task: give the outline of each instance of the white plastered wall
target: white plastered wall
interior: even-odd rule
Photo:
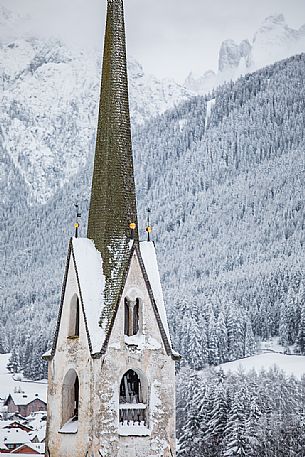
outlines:
[[[95,395],[93,452],[97,456],[100,451],[102,457],[162,457],[171,455],[169,449],[175,457],[175,362],[166,354],[159,328],[142,273],[136,252],[135,252],[132,259],[130,268],[120,305],[111,334],[106,354],[102,360],[94,360],[94,387]],[[130,369],[144,373],[148,382],[149,436],[120,436],[118,432],[119,422],[119,389],[122,376]],[[129,345],[125,343],[124,328],[124,300],[127,295],[130,299],[140,298],[142,306],[140,322],[141,336],[136,338],[138,345]]]
[[[92,366],[93,363],[89,349],[84,318],[80,302],[80,315],[79,338],[73,339],[68,338],[69,333],[70,303],[74,295],[79,293],[76,274],[74,267],[72,254],[70,260],[60,326],[57,342],[56,351],[53,360],[49,362],[48,418],[48,424],[47,443],[51,457],[82,457],[86,456],[87,451],[90,446],[90,439],[92,423],[92,404],[91,400],[92,390],[92,375],[93,371]],[[62,396],[64,378],[69,369],[74,369],[79,377],[79,414],[78,429],[77,433],[63,434],[59,432],[63,425]]]

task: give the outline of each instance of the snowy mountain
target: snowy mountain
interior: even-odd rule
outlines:
[[[303,268],[305,235],[303,198],[304,192],[304,94],[305,56],[301,55],[273,65],[218,89],[213,100],[196,97],[136,128],[133,136],[140,228],[145,228],[146,208],[150,207],[164,290],[175,346],[193,368],[200,369],[208,363],[214,364],[237,359],[255,352],[256,340],[279,336],[284,347],[299,343],[298,336],[305,325],[305,313],[301,317],[301,310],[305,301]],[[27,197],[28,187],[21,175],[20,170],[4,150],[3,161],[5,182],[3,188],[8,200],[1,206],[0,247],[5,257],[5,268],[0,270],[3,296],[0,305],[3,324],[1,345],[5,350],[15,346],[27,376],[33,373],[40,374],[41,366],[34,362],[48,348],[56,316],[68,239],[73,234],[74,204],[78,200],[82,209],[81,234],[85,235],[93,152],[92,147],[78,172],[56,191],[45,204],[29,203]],[[68,135],[65,148],[74,151],[79,137],[75,133]],[[88,137],[94,137],[94,122],[90,121],[91,133],[84,128]]]
[[[142,125],[151,118],[163,113],[167,110],[175,107],[181,102],[190,98],[190,96],[194,95],[191,90],[189,90],[182,86],[177,84],[174,80],[168,79],[159,80],[154,75],[145,74],[142,66],[133,58],[129,58],[128,64],[130,92],[130,106],[132,121],[134,125]]]
[[[266,18],[259,29],[255,34],[252,40],[244,40],[240,43],[237,43],[232,40],[227,40],[222,43],[219,53],[219,62],[217,75],[211,71],[207,72],[201,76],[190,74],[185,81],[185,86],[198,94],[206,94],[214,88],[226,81],[235,80],[241,75],[254,71],[265,66],[305,51],[305,24],[298,30],[293,29],[288,26],[283,15],[270,16]]]
[[[297,343],[298,324],[285,324],[298,321],[303,294],[300,288],[299,247],[303,245],[302,205],[303,183],[300,174],[304,168],[302,151],[304,147],[304,54],[269,67],[216,90],[212,100],[202,97],[190,97],[190,92],[170,81],[160,81],[146,74],[136,60],[129,60],[130,90],[136,174],[140,215],[144,228],[145,208],[152,207],[162,276],[177,347],[193,367],[200,368],[206,363],[229,360],[253,353],[255,346],[254,337],[265,338],[281,334],[283,346]],[[5,268],[1,270],[2,299],[0,306],[6,331],[0,326],[0,347],[7,350],[13,343],[24,351],[23,360],[37,359],[47,348],[54,323],[67,240],[73,230],[74,202],[81,202],[85,226],[89,194],[97,115],[100,72],[100,59],[94,54],[72,52],[57,40],[44,41],[31,38],[4,42],[0,47],[2,106],[0,117],[1,153],[0,172],[1,206],[0,247],[5,257]],[[237,45],[228,41],[222,48],[220,64],[223,72],[234,70],[243,59],[245,67],[253,61],[248,42]],[[224,334],[236,335],[225,352],[214,355],[206,346],[212,343],[202,335],[213,335],[218,325]],[[189,341],[189,332],[182,331],[185,324],[198,339]],[[28,340],[24,333],[33,326],[35,320],[35,331]],[[43,310],[44,319],[36,322],[37,309]],[[29,376],[34,367],[27,365]],[[174,259],[167,253],[175,251]],[[175,294],[179,284],[179,297]]]
[[[6,158],[13,163],[14,169],[24,181],[27,194],[31,202],[45,203],[85,165],[94,148],[95,136],[94,130],[97,120],[100,85],[100,57],[92,53],[71,51],[57,40],[44,41],[33,38],[14,40],[0,44],[0,63],[2,108],[0,113],[1,147]],[[191,92],[169,80],[159,80],[153,76],[145,74],[142,67],[134,60],[130,58],[129,65],[131,114],[134,127],[190,98]],[[0,186],[5,190],[1,197],[4,201],[10,197],[5,191],[7,162],[2,165]],[[5,18],[11,19],[10,13],[5,11]]]
[[[254,37],[252,46],[251,59],[255,68],[259,68],[271,63],[282,59],[305,51],[305,24],[298,30],[290,28],[288,26],[283,15],[276,16],[271,16],[266,19]]]
[[[189,74],[184,83],[185,87],[187,88],[196,94],[206,94],[213,90],[215,87],[215,81],[217,80],[217,76],[215,72],[211,70],[206,72],[202,75],[197,75],[192,72]]]

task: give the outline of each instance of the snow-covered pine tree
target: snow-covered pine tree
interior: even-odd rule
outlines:
[[[210,365],[218,365],[219,361],[218,345],[217,330],[214,313],[212,309],[209,317],[208,328],[208,352],[209,356],[208,360]]]
[[[17,373],[19,370],[19,366],[17,353],[16,353],[15,349],[13,349],[8,363],[7,368],[11,373]]]
[[[219,362],[222,363],[226,361],[228,356],[228,343],[227,328],[226,326],[224,314],[222,310],[221,310],[218,317],[216,328],[216,330],[218,346]]]
[[[213,453],[221,455],[223,451],[223,438],[227,425],[229,410],[228,398],[227,389],[223,382],[220,382],[214,391],[214,395],[212,408],[208,424],[208,433],[210,436],[209,442],[210,446],[213,446]]]
[[[247,412],[246,403],[246,394],[244,387],[234,395],[231,412],[227,424],[225,431],[224,438],[224,457],[246,457],[248,448],[247,438],[246,431],[246,410]]]
[[[248,318],[246,322],[245,333],[245,347],[244,356],[247,357],[251,356],[251,355],[255,354],[256,350],[256,343],[252,328],[251,322]]]
[[[298,333],[296,341],[296,345],[299,352],[303,355],[305,354],[305,304],[304,304],[301,310],[301,320],[300,318]]]

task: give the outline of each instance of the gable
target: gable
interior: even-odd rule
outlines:
[[[133,255],[137,256],[143,278],[167,354],[177,361],[181,357],[172,348],[167,320],[155,250],[154,242],[133,242],[130,246],[130,258],[124,276],[117,304],[112,310],[107,310],[112,314],[107,327],[101,319],[104,311],[104,297],[105,279],[103,274],[101,254],[97,251],[92,240],[84,238],[72,238],[70,241],[58,320],[52,351],[44,355],[45,359],[53,358],[56,349],[58,337],[61,328],[63,308],[67,300],[66,294],[71,275],[75,274],[78,294],[80,299],[82,312],[84,320],[90,353],[95,359],[105,353],[129,272]]]
[[[102,261],[100,253],[97,251],[92,241],[84,238],[73,238],[70,240],[63,285],[61,301],[52,351],[44,355],[44,358],[48,359],[54,356],[56,349],[59,335],[62,330],[63,324],[63,313],[66,313],[71,293],[71,283],[73,283],[72,288],[79,298],[81,312],[84,323],[90,352],[95,354],[100,348],[104,338],[104,333],[99,324],[101,310],[103,306],[104,278],[102,268]]]
[[[164,339],[166,339],[169,346],[171,349],[171,344],[170,335],[166,313],[160,277],[156,254],[154,243],[152,242],[142,241],[144,242],[139,243],[139,247],[140,253],[139,260],[144,278],[147,286],[151,301],[155,310],[156,317],[159,325],[160,331]]]
[[[143,248],[141,243],[134,242],[130,260],[119,302],[113,316],[111,328],[108,334],[101,352],[105,353],[118,317],[118,312],[120,312],[120,320],[122,320],[122,309],[119,308],[124,305],[124,296],[133,295],[137,291],[141,300],[144,292],[145,300],[144,307],[146,307],[146,314],[150,307],[152,317],[151,328],[147,330],[147,334],[156,332],[164,346],[166,353],[174,359],[181,358],[178,354],[173,351],[171,344],[162,291],[156,257],[154,244],[151,242],[143,242]],[[120,322],[120,331],[122,332],[122,325]],[[115,333],[118,333],[116,329]]]
[[[31,447],[30,447],[26,444],[19,447],[11,452],[13,454],[26,454],[26,455],[30,454],[35,455],[39,455],[39,452],[38,452]]]
[[[18,428],[24,431],[28,432],[32,431],[32,428],[29,427],[16,421],[13,421],[1,428],[4,428],[2,429],[11,428]]]

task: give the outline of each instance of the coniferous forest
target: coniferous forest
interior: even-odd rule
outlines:
[[[277,369],[256,374],[226,374],[208,367],[254,354],[260,341],[276,336],[287,350],[293,345],[297,352],[305,354],[305,279],[304,275],[305,209],[304,205],[305,185],[305,55],[301,54],[243,77],[234,83],[227,83],[206,97],[195,97],[140,127],[134,127],[133,138],[139,214],[143,239],[147,208],[151,208],[151,216],[165,298],[175,349],[182,354],[178,391],[178,431],[181,456],[304,456],[304,380],[289,379]],[[31,201],[27,184],[5,149],[1,151],[8,181],[4,183],[0,235],[6,268],[1,270],[2,299],[0,307],[2,325],[0,329],[0,351],[13,350],[11,364],[15,371],[22,369],[27,377],[44,377],[47,371],[40,355],[50,347],[56,319],[69,237],[73,235],[74,205],[78,201],[82,210],[81,234],[85,234],[93,155],[95,118],[92,114],[92,149],[74,177],[62,185],[47,203],[39,204]],[[11,106],[20,117],[18,106]],[[207,105],[213,106],[208,116]]]
[[[305,448],[305,424],[304,419],[305,397],[305,377],[299,380],[292,376],[288,377],[278,369],[274,368],[268,371],[252,372],[246,374],[241,371],[237,373],[225,375],[222,370],[208,370],[203,375],[186,369],[180,372],[178,390],[178,435],[180,444],[179,457],[195,456],[202,457],[223,457],[231,456],[260,457],[283,457],[292,456],[303,457]]]

